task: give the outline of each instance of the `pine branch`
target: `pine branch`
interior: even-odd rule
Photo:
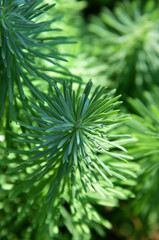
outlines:
[[[57,19],[55,17],[47,21],[39,21],[38,18],[52,8],[54,4],[49,5],[47,4],[41,5],[41,1],[14,1],[16,0],[11,1],[3,0],[0,5],[0,74],[0,118],[2,118],[4,111],[5,100],[7,97],[11,109],[13,105],[15,97],[15,90],[17,86],[20,95],[20,99],[25,107],[25,102],[24,83],[30,88],[31,82],[29,78],[29,84],[26,83],[24,76],[27,74],[36,78],[41,78],[46,81],[49,82],[57,78],[46,75],[44,67],[42,63],[47,62],[53,66],[52,71],[62,68],[68,75],[68,70],[61,66],[58,62],[63,61],[67,61],[56,51],[56,46],[59,44],[73,42],[66,37],[52,35],[48,38],[44,35],[47,33],[56,32],[60,30],[51,27],[51,24]],[[37,62],[39,63],[39,67],[37,66]],[[39,68],[41,64],[42,69]],[[11,119],[13,119],[12,115]]]
[[[158,34],[158,3],[147,1],[144,6],[141,1],[132,1],[134,2],[125,1],[118,4],[112,12],[107,8],[103,8],[99,17],[94,16],[89,24],[88,29],[91,34],[87,39],[88,47],[91,40],[92,44],[90,50],[91,55],[98,57],[98,65],[100,60],[102,66],[105,62],[105,74],[108,80],[110,80],[109,85],[116,88],[119,93],[122,93],[122,97],[133,96],[140,96],[140,88],[143,88],[147,90],[151,89],[152,82],[158,84],[158,71],[159,67],[158,60],[159,55]]]
[[[48,200],[52,202],[55,197],[61,183],[64,178],[71,179],[71,187],[74,195],[76,190],[76,186],[75,182],[77,171],[77,168],[80,175],[82,186],[86,192],[89,184],[89,189],[93,181],[98,181],[97,172],[104,178],[109,187],[114,187],[108,177],[115,174],[100,159],[97,154],[100,153],[105,153],[110,157],[125,161],[133,158],[124,153],[117,153],[113,152],[113,149],[126,152],[126,150],[120,143],[119,145],[116,138],[113,140],[109,140],[109,135],[107,135],[111,128],[121,122],[122,122],[128,119],[124,116],[120,116],[115,108],[121,103],[118,100],[120,96],[113,97],[113,91],[107,94],[107,89],[98,87],[90,94],[92,83],[90,82],[87,84],[81,97],[79,91],[75,92],[72,85],[68,85],[64,81],[62,91],[55,85],[51,97],[41,93],[41,97],[44,101],[39,100],[37,105],[32,99],[32,107],[36,110],[30,115],[26,112],[24,113],[35,122],[35,125],[30,125],[23,122],[19,122],[20,125],[27,129],[26,133],[22,134],[20,138],[15,139],[15,141],[24,144],[28,143],[31,147],[36,143],[36,147],[32,149],[30,153],[33,153],[33,156],[13,170],[22,170],[28,167],[37,167],[30,175],[25,188],[23,183],[21,189],[17,187],[18,192],[22,190],[27,189],[32,185],[39,181],[47,174],[51,173],[50,185],[47,196]],[[87,175],[87,171],[91,173],[91,176]],[[119,135],[118,139],[125,136]],[[130,140],[125,138],[125,142]],[[27,154],[25,150],[23,154]],[[86,180],[86,174],[88,178]]]
[[[136,114],[133,115],[133,119],[129,123],[129,128],[133,133],[133,134],[138,140],[136,144],[130,146],[130,153],[136,160],[140,165],[140,170],[138,173],[138,184],[136,188],[136,199],[132,205],[134,210],[135,214],[140,214],[141,217],[148,226],[152,226],[153,222],[159,221],[158,214],[159,208],[158,199],[159,195],[158,193],[159,171],[159,161],[158,163],[159,146],[159,89],[157,86],[153,86],[153,92],[144,92],[144,96],[143,101],[136,99],[128,99]],[[152,214],[155,218],[151,219]]]

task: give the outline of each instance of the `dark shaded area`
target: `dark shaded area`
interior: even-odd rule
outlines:
[[[129,201],[120,201],[120,203],[119,207],[115,208],[105,207],[96,206],[97,211],[105,218],[111,222],[113,226],[113,228],[109,230],[107,228],[106,233],[106,237],[102,237],[98,235],[97,234],[97,233],[92,231],[92,236],[94,236],[93,239],[98,239],[102,240],[106,239],[117,240],[157,240],[158,234],[158,233],[157,229],[152,230],[149,235],[146,234],[145,229],[146,228],[147,230],[148,226],[147,227],[146,222],[142,221],[141,220],[139,216],[135,216],[132,214],[130,206],[131,206],[131,200],[127,200]]]
[[[104,6],[107,7],[112,10],[117,3],[122,2],[119,0],[112,0],[114,1],[110,0],[87,0],[87,6],[84,10],[84,17],[87,19],[88,16],[94,14],[94,15],[98,15],[99,14],[101,10]],[[79,1],[81,0],[77,0]]]

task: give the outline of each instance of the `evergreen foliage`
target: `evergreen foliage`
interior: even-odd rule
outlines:
[[[87,186],[88,185],[90,189],[94,190],[92,183],[97,181],[96,170],[104,177],[108,185],[112,187],[112,183],[108,179],[107,175],[115,175],[120,177],[120,175],[114,173],[101,161],[97,155],[98,152],[105,153],[111,157],[125,161],[132,158],[130,156],[120,153],[113,153],[110,149],[111,147],[119,149],[126,152],[126,149],[119,143],[123,144],[121,139],[128,136],[121,135],[115,136],[111,135],[111,129],[117,124],[128,119],[117,114],[118,110],[114,108],[121,103],[117,101],[119,96],[112,98],[112,93],[107,94],[104,88],[97,87],[89,98],[92,85],[90,81],[86,86],[81,97],[79,94],[81,88],[76,89],[77,93],[72,89],[72,85],[63,84],[63,94],[55,84],[54,90],[49,93],[53,96],[41,95],[43,102],[39,100],[38,105],[33,101],[32,106],[35,110],[35,114],[32,110],[31,114],[24,112],[27,116],[35,122],[35,126],[20,122],[20,125],[28,129],[29,132],[25,131],[21,136],[22,138],[15,139],[16,142],[32,144],[36,144],[35,148],[31,149],[32,156],[20,166],[17,167],[17,170],[32,166],[37,167],[30,176],[32,184],[39,180],[51,171],[50,187],[48,191],[48,199],[54,199],[57,190],[62,180],[62,176],[69,176],[71,171],[71,187],[74,192],[76,189],[75,183],[76,169],[78,169],[83,186],[86,192]],[[92,174],[90,178],[88,174],[89,170]],[[104,174],[100,168],[104,168]],[[129,140],[124,139],[124,143]],[[23,154],[21,150],[19,152]],[[30,181],[28,183],[30,187]]]
[[[157,86],[153,86],[153,91],[150,93],[145,91],[143,102],[138,99],[130,99],[130,103],[137,115],[133,115],[133,118],[130,124],[130,128],[134,135],[138,138],[138,142],[136,144],[131,150],[134,157],[140,164],[141,168],[139,172],[138,184],[135,190],[138,192],[137,197],[133,204],[135,213],[140,214],[144,222],[149,226],[159,222],[159,218],[158,214],[159,210],[158,197],[159,167],[158,157],[159,149],[159,133],[158,135],[159,127],[159,90]]]
[[[46,61],[56,66],[61,66],[56,60],[62,61],[66,61],[56,50],[56,45],[67,42],[69,41],[66,37],[56,36],[48,36],[50,37],[43,36],[43,33],[55,32],[61,29],[52,28],[51,25],[56,19],[56,16],[50,20],[46,21],[39,21],[38,18],[45,12],[52,8],[56,4],[48,5],[49,4],[40,5],[42,1],[18,1],[14,0],[12,1],[2,0],[0,3],[0,25],[1,29],[0,36],[0,54],[1,58],[0,65],[0,95],[1,99],[0,104],[0,117],[2,118],[4,111],[5,99],[7,94],[7,96],[10,109],[10,113],[13,114],[13,110],[12,109],[15,96],[14,92],[15,84],[18,89],[18,93],[23,104],[25,107],[25,94],[23,88],[24,84],[32,90],[33,92],[36,91],[31,81],[31,76],[41,78],[49,82],[51,80],[55,80],[55,78],[48,76],[43,70],[40,70],[40,66],[37,66],[37,61]],[[28,78],[27,72],[31,75]],[[11,115],[11,120],[13,117]]]
[[[114,2],[106,1],[99,1],[98,5],[111,7],[103,9],[99,16],[93,17],[89,24],[82,14],[89,2],[72,0],[56,0],[54,4],[51,0],[38,1],[32,0],[0,0],[0,155],[0,239],[15,240],[23,239],[50,240],[70,239],[74,240],[107,239],[142,239],[141,231],[135,225],[135,221],[141,222],[147,239],[153,239],[150,233],[158,223],[158,185],[159,121],[158,56],[158,2],[149,0],[143,5],[141,1],[123,1],[114,8]],[[137,96],[129,99],[130,106],[120,101],[121,93],[123,98],[127,96]],[[118,91],[112,90],[115,86]],[[134,224],[133,228],[128,224]]]
[[[112,13],[108,8],[103,8],[99,17],[93,16],[89,25],[89,31],[94,35],[90,35],[93,40],[93,48],[94,54],[101,60],[101,64],[105,63],[105,72],[107,79],[111,80],[110,85],[117,88],[118,92],[122,93],[123,97],[130,96],[140,96],[140,88],[150,89],[152,85],[151,82],[158,83],[158,58],[159,54],[158,49],[158,1],[149,1],[144,4],[140,1],[123,1],[114,8]]]

